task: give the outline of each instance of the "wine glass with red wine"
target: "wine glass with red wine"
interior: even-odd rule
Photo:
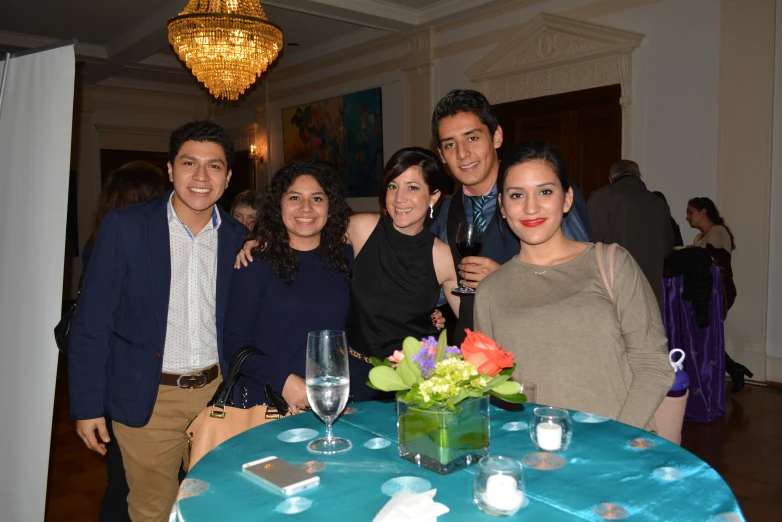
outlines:
[[[479,255],[482,247],[482,239],[479,227],[473,224],[465,224],[463,223],[459,225],[456,236],[456,250],[458,254],[462,259],[466,257]],[[474,294],[475,290],[461,284],[457,287],[452,289],[453,293],[464,295]]]

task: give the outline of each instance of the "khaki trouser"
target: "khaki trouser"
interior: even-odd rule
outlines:
[[[139,428],[135,428],[113,421],[113,429],[121,451],[130,492],[128,496],[129,514],[132,522],[167,522],[179,488],[178,473],[181,465],[188,457],[188,441],[185,430],[208,403],[222,379],[218,378],[202,388],[181,388],[174,386],[161,385],[149,424]]]

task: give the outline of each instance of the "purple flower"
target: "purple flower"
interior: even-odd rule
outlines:
[[[437,348],[438,342],[433,336],[429,336],[420,340],[424,348],[426,348],[428,353],[433,356],[436,355]]]
[[[445,352],[445,358],[455,357],[457,356],[461,356],[461,351],[458,347],[454,346],[447,346]]]
[[[436,342],[435,345],[435,353],[430,353],[430,348],[425,341],[429,339],[421,341],[425,343],[424,344],[418,354],[417,354],[412,357],[412,361],[418,365],[424,378],[429,378],[435,370],[435,364]]]

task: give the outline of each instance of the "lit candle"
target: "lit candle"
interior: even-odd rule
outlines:
[[[562,445],[562,439],[563,431],[561,426],[550,421],[537,424],[536,429],[537,443],[540,448],[547,451],[556,451],[560,449]]]
[[[487,504],[496,509],[502,511],[515,511],[519,509],[524,499],[524,494],[521,490],[517,489],[517,482],[515,478],[507,475],[492,475],[487,478],[486,490],[484,494],[484,500]]]

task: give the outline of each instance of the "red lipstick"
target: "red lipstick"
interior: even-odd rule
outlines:
[[[534,219],[522,220],[521,222],[523,226],[531,228],[539,226],[545,222],[547,218],[536,218],[538,219]]]

